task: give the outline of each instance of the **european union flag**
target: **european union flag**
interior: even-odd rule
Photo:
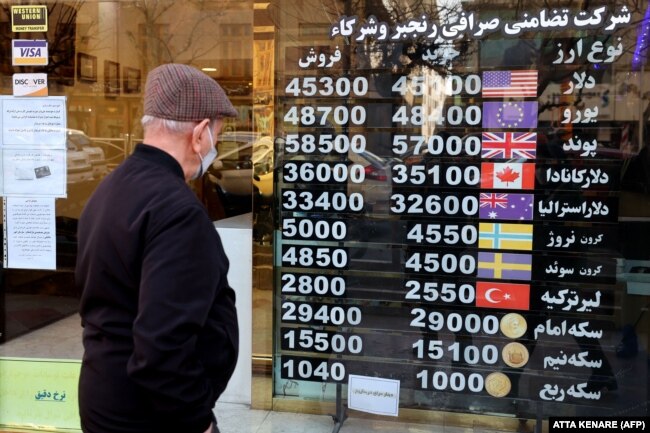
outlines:
[[[508,102],[484,102],[482,114],[482,128],[512,129],[517,128],[537,128],[538,107],[538,103],[534,101],[512,101]]]

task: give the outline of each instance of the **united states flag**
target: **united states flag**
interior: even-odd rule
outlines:
[[[537,97],[538,70],[528,70],[526,71],[487,71],[483,72],[482,85],[482,95],[484,98],[505,97]]]
[[[482,135],[482,149],[481,154],[483,159],[509,159],[513,158],[536,159],[536,153],[537,133],[531,132],[484,132]]]

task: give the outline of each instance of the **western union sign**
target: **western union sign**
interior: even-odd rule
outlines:
[[[14,32],[24,32],[47,31],[48,27],[48,14],[47,7],[43,5],[30,5],[26,6],[11,6],[12,30]]]

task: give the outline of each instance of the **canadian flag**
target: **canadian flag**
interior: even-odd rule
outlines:
[[[499,283],[476,281],[476,307],[522,310],[529,310],[530,290],[530,285],[525,284]]]
[[[481,163],[481,188],[500,189],[533,190],[535,187],[535,163]]]

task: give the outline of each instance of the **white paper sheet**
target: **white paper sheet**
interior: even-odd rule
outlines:
[[[45,269],[52,270],[56,269],[55,199],[49,197],[45,198],[27,197],[6,197],[4,201],[4,228],[5,232],[4,261],[5,268],[31,269]]]
[[[67,192],[66,186],[66,150],[44,150],[38,149],[28,150],[3,149],[2,180],[2,194],[6,196],[24,195],[41,196],[65,197]]]
[[[400,381],[396,380],[362,376],[356,375],[349,375],[348,388],[348,408],[374,414],[392,416],[398,416],[399,406],[399,401]]]
[[[66,101],[65,97],[54,96],[50,97],[24,97],[2,96],[0,100],[2,107],[2,147],[7,147],[59,149],[65,149],[66,141]]]

